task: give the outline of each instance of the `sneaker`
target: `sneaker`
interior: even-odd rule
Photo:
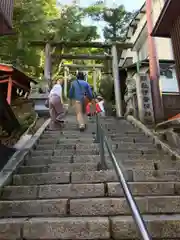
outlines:
[[[80,132],[83,132],[85,129],[85,125],[83,123],[82,126],[81,124],[79,128]]]

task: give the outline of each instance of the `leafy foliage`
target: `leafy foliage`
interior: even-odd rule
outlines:
[[[44,49],[41,47],[32,47],[29,43],[33,40],[44,40],[46,41],[51,40],[58,41],[62,40],[71,41],[84,41],[96,39],[98,36],[96,27],[92,26],[85,26],[81,23],[84,16],[83,9],[73,6],[56,6],[56,0],[16,0],[14,8],[14,20],[13,22],[15,35],[11,36],[7,36],[0,38],[1,49],[0,60],[1,62],[12,63],[36,79],[43,79],[44,59]],[[58,75],[61,69],[61,62],[57,61],[53,65],[53,75]],[[59,53],[65,52],[69,53],[67,49],[58,49],[54,48],[53,52]],[[70,53],[77,53],[79,49],[72,49]],[[91,50],[81,49],[84,53]]]
[[[125,36],[127,29],[129,23],[132,18],[132,13],[126,11],[123,5],[118,6],[120,7],[114,9],[110,9],[104,12],[103,16],[104,20],[107,24],[104,28],[104,37],[109,40],[116,41],[116,40],[121,41],[125,40]]]
[[[83,25],[84,18],[88,16],[97,21],[102,21],[106,24],[103,30],[104,36],[107,41],[116,40],[123,40],[125,35],[127,25],[134,14],[126,11],[123,5],[118,6],[117,8],[111,9],[104,7],[103,1],[96,1],[96,4],[92,5],[87,8],[81,8],[75,5],[68,6],[56,5],[56,0],[16,0],[14,8],[14,31],[16,34],[12,36],[7,36],[0,38],[1,49],[0,60],[2,62],[7,62],[12,63],[37,80],[43,80],[44,68],[44,49],[41,47],[32,47],[29,43],[33,40],[42,40],[46,41],[50,40],[59,41],[63,40],[68,41],[90,41],[98,39],[99,37],[96,26],[87,26]],[[77,48],[67,49],[66,47],[60,48],[55,47],[51,51],[56,54],[66,53],[77,54],[101,54],[105,51],[103,49],[89,48]],[[56,60],[53,64],[52,74],[53,78],[62,75],[62,66],[61,68],[62,61]],[[72,61],[66,61],[66,63],[83,64],[87,65],[97,63],[101,65],[102,61],[83,60],[74,60]],[[108,96],[110,82],[109,84],[109,76],[107,81],[102,80],[102,84],[100,84],[103,95],[106,91]],[[92,74],[89,74],[89,79],[92,85]],[[107,86],[108,91],[104,90],[105,86]]]
[[[106,24],[103,30],[104,38],[107,40],[117,41],[116,40],[120,41],[124,40],[128,25],[134,15],[134,13],[129,12],[125,9],[124,5],[119,5],[118,7],[114,8],[108,8],[104,6],[103,1],[99,1],[95,3],[97,4],[92,5],[85,10],[85,13],[95,21],[102,21]]]

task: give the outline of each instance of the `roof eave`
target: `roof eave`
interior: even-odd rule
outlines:
[[[165,18],[168,11],[168,9],[171,3],[171,0],[167,0],[165,3],[165,4],[158,18],[151,34],[151,36],[156,37],[169,38],[171,37],[170,30],[167,26],[166,32],[162,32],[161,29],[161,25]]]

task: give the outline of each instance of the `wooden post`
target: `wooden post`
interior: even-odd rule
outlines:
[[[66,67],[64,67],[64,97],[67,98],[67,88],[68,74],[68,68]]]
[[[44,77],[47,82],[48,82],[48,86],[49,90],[52,88],[51,73],[51,47],[49,43],[46,43],[45,50],[45,62],[44,73]]]
[[[11,104],[11,100],[12,88],[12,84],[13,84],[11,76],[9,78],[8,84],[7,97],[7,101],[9,105]]]
[[[116,45],[113,45],[112,48],[112,68],[114,84],[115,97],[116,107],[116,113],[117,117],[122,117],[123,113],[122,108],[122,100],[121,96],[120,81],[119,74],[118,59]]]
[[[99,81],[101,81],[102,77],[102,72],[100,68],[99,73]]]

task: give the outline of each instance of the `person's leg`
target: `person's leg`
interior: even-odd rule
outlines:
[[[83,114],[82,103],[79,101],[75,101],[75,109],[76,113],[77,121],[79,125],[80,130],[81,129],[85,128],[85,123]]]
[[[51,99],[50,97],[49,106],[49,111],[51,120],[50,125],[50,129],[53,130],[57,127],[55,126],[56,124],[55,125],[56,116],[56,112],[54,108],[53,101],[52,97]]]
[[[63,109],[63,104],[61,102],[60,98],[58,96],[54,96],[54,106],[56,113],[56,121],[60,122],[64,122],[63,117],[64,119],[65,114],[64,107]]]

